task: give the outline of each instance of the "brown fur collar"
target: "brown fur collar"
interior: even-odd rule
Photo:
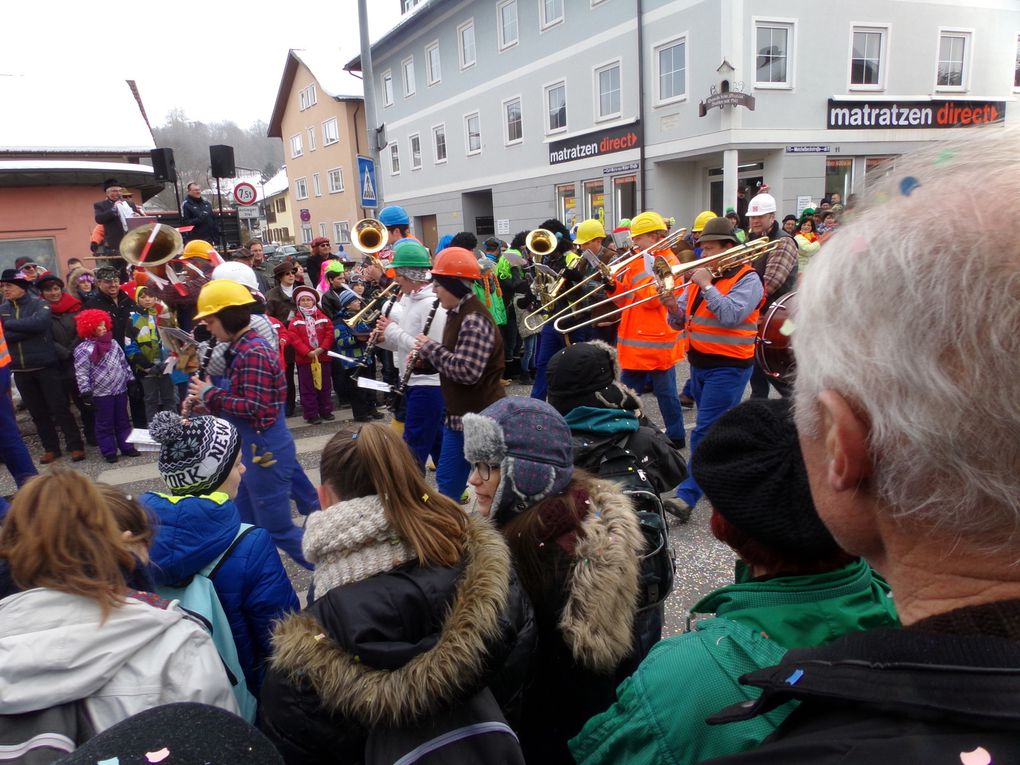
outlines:
[[[308,614],[292,615],[279,622],[274,632],[272,668],[289,676],[292,682],[308,682],[316,692],[324,708],[367,726],[398,726],[426,716],[477,683],[485,663],[488,642],[501,635],[500,618],[507,607],[511,569],[510,555],[502,536],[483,518],[469,517],[464,571],[437,644],[395,671],[377,670],[364,665],[323,634],[322,626]]]
[[[561,632],[575,659],[584,666],[598,672],[611,672],[631,650],[634,615],[638,604],[639,576],[639,559],[644,549],[644,541],[631,501],[611,482],[592,478],[585,481],[583,487],[588,492],[593,510],[583,521],[575,552],[576,558],[568,597],[560,621]]]

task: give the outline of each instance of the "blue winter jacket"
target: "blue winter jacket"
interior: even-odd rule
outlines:
[[[299,602],[268,531],[258,527],[243,537],[216,574],[213,583],[225,613],[230,622],[239,658],[249,688],[257,698],[267,660],[271,653],[270,637],[273,621],[300,609]],[[215,492],[209,495],[180,497],[148,491],[140,497],[141,502],[158,517],[156,535],[150,551],[154,579],[157,585],[173,585],[185,582],[227,549],[236,537],[241,520],[236,505],[225,493]]]

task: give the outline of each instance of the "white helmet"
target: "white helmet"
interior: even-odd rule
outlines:
[[[771,213],[775,213],[777,209],[775,198],[771,195],[766,193],[761,193],[752,198],[749,203],[746,214],[749,217],[756,217]]]
[[[259,292],[259,285],[255,273],[252,268],[242,263],[232,261],[220,264],[214,268],[211,275],[213,280],[222,279],[232,281],[240,284],[255,292]]]

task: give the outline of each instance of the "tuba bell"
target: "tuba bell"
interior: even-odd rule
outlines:
[[[374,218],[366,218],[358,221],[354,227],[352,239],[355,247],[364,254],[369,255],[380,251],[385,248],[388,242],[389,233],[382,222]]]
[[[184,248],[182,237],[177,228],[164,224],[155,223],[140,226],[126,233],[121,241],[119,249],[121,255],[127,262],[140,267],[154,267],[162,265],[181,255]]]

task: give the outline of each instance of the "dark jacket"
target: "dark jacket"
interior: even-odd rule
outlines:
[[[292,294],[289,298],[283,291],[282,287],[278,283],[266,293],[266,314],[276,319],[286,326],[289,324],[297,310],[296,304]]]
[[[929,619],[902,630],[876,630],[852,634],[824,647],[789,651],[779,665],[747,674],[740,681],[763,689],[758,702],[730,707],[709,721],[740,720],[763,714],[793,699],[802,703],[760,748],[711,763],[862,763],[910,762],[935,765],[966,762],[1020,762],[1020,641],[1015,634],[1020,614],[1020,601],[965,608]],[[991,756],[987,759],[977,756],[979,746]],[[968,752],[976,754],[969,760],[961,757]]]
[[[215,246],[219,234],[219,230],[211,204],[204,199],[195,199],[188,196],[182,204],[182,226],[193,226],[192,231],[184,233],[183,238],[185,242],[197,239],[206,241]]]
[[[113,337],[123,347],[127,328],[131,313],[138,310],[136,303],[121,290],[117,291],[116,301],[100,290],[96,295],[85,303],[85,309],[97,309],[102,310],[109,314],[111,318]]]
[[[262,689],[261,727],[289,763],[356,763],[362,760],[369,730],[380,726],[401,727],[415,724],[467,699],[480,688],[488,686],[512,723],[536,639],[530,606],[514,576],[508,549],[499,534],[483,518],[470,518],[465,560],[456,567],[421,567],[412,562],[370,578],[331,589],[299,615],[288,617],[275,630],[273,662]]]
[[[0,305],[0,317],[12,360],[12,368],[15,371],[57,366],[58,356],[52,335],[51,322],[51,311],[46,301],[27,292],[23,297],[13,301],[9,300]]]
[[[108,247],[115,251],[119,251],[120,242],[126,232],[122,224],[119,212],[115,208],[115,202],[109,199],[105,199],[99,202],[94,203],[94,218],[95,222],[104,226],[104,239]],[[133,203],[129,203],[133,210],[137,211],[137,207]]]
[[[273,622],[289,613],[299,611],[300,605],[272,539],[267,531],[258,527],[244,536],[216,573],[213,583],[225,614],[229,620],[240,662],[249,689],[257,695],[271,650],[270,639]],[[200,496],[177,497],[148,491],[138,499],[158,517],[157,532],[150,551],[154,579],[157,585],[176,585],[185,582],[226,550],[236,537],[241,520],[237,506],[223,493]]]

